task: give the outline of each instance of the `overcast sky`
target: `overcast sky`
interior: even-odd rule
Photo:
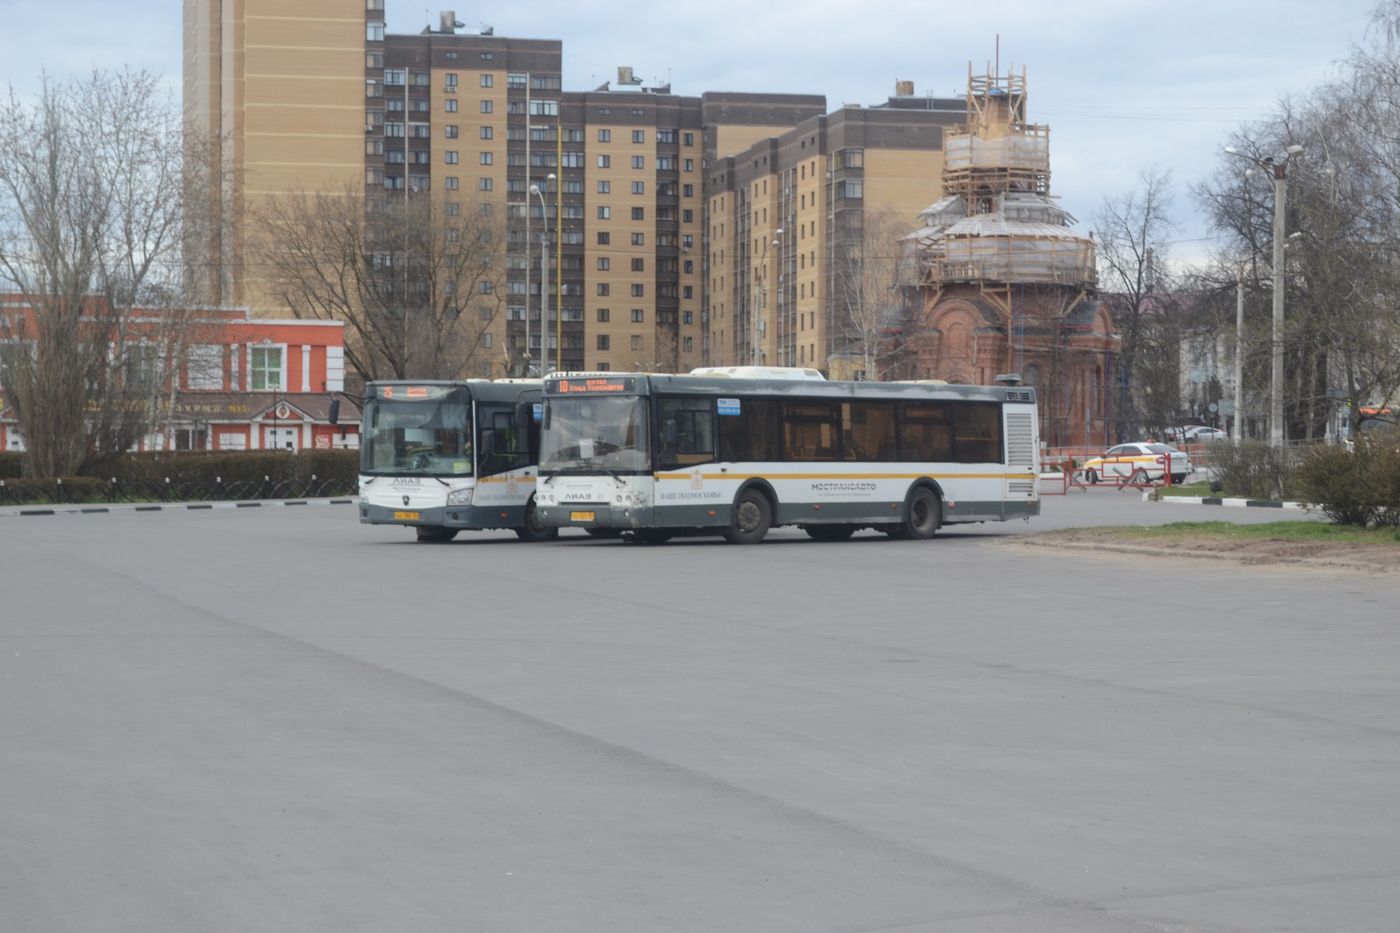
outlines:
[[[1205,251],[1207,233],[1185,189],[1212,169],[1228,131],[1267,112],[1281,97],[1304,93],[1336,72],[1335,66],[1365,34],[1374,0],[1179,0],[1001,0],[997,3],[939,0],[769,0],[764,4],[730,0],[612,4],[536,0],[471,6],[462,0],[386,0],[390,32],[418,32],[448,7],[469,27],[493,26],[497,35],[563,39],[566,90],[587,90],[614,76],[617,65],[629,65],[647,82],[670,80],[676,94],[696,95],[706,90],[825,93],[830,109],[845,103],[877,104],[891,94],[896,79],[914,80],[917,93],[963,97],[969,60],[981,72],[994,60],[999,34],[1001,67],[1027,68],[1030,120],[1051,126],[1052,190],[1086,230],[1103,198],[1132,189],[1140,172],[1154,163],[1173,171],[1179,227],[1176,257],[1186,260]],[[178,93],[181,56],[181,0],[0,0],[0,79],[30,93],[41,70],[57,78],[128,63],[168,75],[172,93]]]

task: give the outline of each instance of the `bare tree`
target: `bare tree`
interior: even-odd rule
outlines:
[[[268,273],[274,292],[298,318],[344,321],[347,329],[346,356],[350,368],[366,380],[392,378],[457,378],[492,375],[491,329],[505,302],[505,238],[502,225],[486,203],[463,205],[460,215],[450,216],[426,194],[368,202],[356,187],[334,192],[302,193],[270,201],[261,216],[264,233],[255,248],[258,261]]]
[[[834,285],[837,313],[838,353],[860,361],[855,366],[863,379],[876,380],[884,378],[892,368],[888,334],[903,319],[905,295],[916,281],[916,262],[912,250],[906,248],[901,238],[911,230],[890,211],[866,211],[860,229],[848,230],[835,252]]]
[[[1093,221],[1100,239],[1097,252],[1100,289],[1110,303],[1122,339],[1119,360],[1119,441],[1125,439],[1141,422],[1141,407],[1134,395],[1136,369],[1144,348],[1145,322],[1152,310],[1152,294],[1166,288],[1166,241],[1171,231],[1171,172],[1153,167],[1141,174],[1139,188],[1104,200]]]
[[[199,187],[187,176],[187,155],[200,145],[183,135],[180,109],[160,91],[158,78],[145,72],[120,71],[62,84],[45,81],[33,102],[23,102],[11,87],[0,120],[0,289],[16,292],[26,311],[0,318],[0,377],[26,443],[25,469],[32,475],[57,476],[76,474],[85,461],[129,449],[161,416],[173,367],[179,366],[184,320],[179,259],[188,190]],[[188,165],[208,165],[196,156]]]

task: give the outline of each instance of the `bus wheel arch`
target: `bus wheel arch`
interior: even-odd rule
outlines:
[[[724,535],[730,543],[741,544],[759,543],[772,526],[777,514],[777,496],[771,485],[761,480],[755,480],[747,483],[739,489],[732,506],[730,524]]]

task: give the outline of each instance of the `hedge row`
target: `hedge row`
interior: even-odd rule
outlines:
[[[10,462],[0,462],[0,505],[38,503],[297,498],[350,495],[357,489],[358,452],[314,450],[291,455],[283,452],[157,452],[124,454],[92,469],[90,476],[30,479],[10,473]]]

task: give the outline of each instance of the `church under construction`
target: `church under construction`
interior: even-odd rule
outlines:
[[[1026,74],[974,75],[969,67],[966,125],[945,132],[942,197],[919,215],[922,226],[905,240],[917,258],[918,282],[899,333],[898,364],[902,377],[986,384],[1000,373],[1016,372],[1039,391],[1042,418],[1041,438],[1051,446],[1096,445],[1107,440],[1119,343],[1106,305],[1096,298],[1095,242],[1069,229],[1074,220],[1050,195],[1049,128],[1026,122]]]

